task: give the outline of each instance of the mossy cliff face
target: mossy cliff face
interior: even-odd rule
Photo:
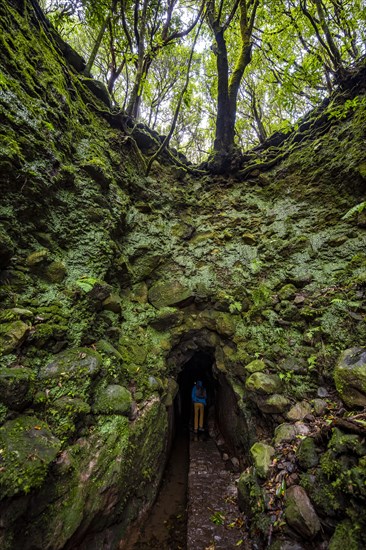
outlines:
[[[252,524],[266,535],[272,522],[277,545],[291,536],[301,538],[299,514],[316,520],[308,527],[316,544],[332,537],[333,550],[341,547],[350,521],[354,544],[362,544],[362,515],[357,515],[365,498],[362,482],[365,470],[362,436],[332,425],[338,401],[332,374],[345,349],[359,349],[365,343],[365,225],[357,215],[342,219],[349,209],[365,199],[364,148],[365,104],[362,85],[352,91],[359,99],[350,109],[346,95],[330,104],[328,129],[297,146],[284,162],[267,172],[253,171],[249,180],[189,176],[168,165],[155,163],[149,178],[144,177],[144,159],[131,138],[107,122],[108,110],[83,84],[83,77],[69,66],[43,27],[36,23],[31,3],[1,2],[0,95],[2,145],[0,155],[0,295],[2,306],[0,314],[0,471],[2,526],[0,538],[2,548],[117,548],[131,522],[152,502],[163,468],[169,429],[169,412],[177,389],[175,381],[184,364],[197,351],[209,351],[215,358],[214,373],[219,383],[222,404],[232,403],[226,416],[224,405],[217,414],[230,443],[246,455],[249,467],[242,481],[241,505],[254,516]],[[291,451],[302,469],[296,480],[287,470],[273,509],[270,484],[278,463]],[[271,449],[268,460],[250,450],[259,438],[263,440],[255,449]],[[298,453],[294,450],[304,436],[315,441]],[[341,396],[351,379],[335,378]],[[345,466],[345,477],[338,477],[336,464],[340,456]],[[350,413],[360,405],[344,399]],[[363,386],[359,382],[356,395],[362,400]],[[333,511],[326,504],[329,496],[335,504]],[[361,438],[350,444],[348,436]]]

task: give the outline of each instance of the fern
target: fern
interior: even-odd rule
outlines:
[[[363,211],[366,207],[366,201],[364,201],[356,205],[349,210],[347,212],[341,219],[344,220],[346,220],[352,217],[355,213],[359,213]]]

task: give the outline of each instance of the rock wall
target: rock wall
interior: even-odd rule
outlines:
[[[229,443],[242,454],[241,463],[248,466],[239,480],[239,500],[252,519],[253,536],[278,548],[286,548],[286,540],[310,541],[315,549],[331,538],[330,548],[337,550],[345,543],[362,548],[365,463],[361,407],[365,405],[365,242],[365,212],[350,209],[364,200],[366,168],[364,155],[365,95],[363,68],[350,89],[332,99],[321,115],[327,119],[326,129],[294,140],[284,160],[268,171],[255,170],[239,177],[194,176],[165,162],[155,163],[149,178],[144,176],[145,160],[133,139],[108,122],[107,106],[90,91],[34,16],[33,3],[1,2],[0,97],[2,144],[0,155],[0,300],[0,423],[1,547],[5,549],[117,548],[131,522],[150,506],[161,477],[172,427],[169,420],[178,374],[195,351],[208,351],[215,356],[214,374],[222,388],[218,416]]]

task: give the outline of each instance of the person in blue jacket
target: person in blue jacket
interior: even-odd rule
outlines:
[[[204,423],[204,408],[206,405],[206,399],[207,397],[206,390],[203,386],[202,381],[198,380],[193,387],[192,392],[192,400],[194,407],[194,433],[197,433],[197,431],[204,431],[203,425]]]

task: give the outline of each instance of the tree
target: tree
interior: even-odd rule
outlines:
[[[131,54],[134,58],[135,72],[135,77],[126,108],[127,114],[138,118],[143,90],[152,63],[157,57],[160,51],[164,48],[188,35],[194,28],[199,20],[203,5],[199,9],[184,29],[181,16],[177,11],[179,0],[154,1],[146,0],[137,0],[131,4],[128,0],[121,0],[121,16],[122,26]],[[186,2],[184,8],[186,12],[190,6]]]
[[[238,92],[243,75],[251,60],[253,43],[252,36],[259,0],[233,0],[228,7],[228,12],[224,18],[224,0],[220,0],[219,5],[216,5],[216,0],[209,0],[207,4],[206,17],[210,28],[214,36],[215,42],[213,47],[216,58],[217,70],[217,110],[214,148],[215,152],[224,159],[233,152],[234,146],[236,113]],[[241,43],[233,70],[230,74],[227,46],[225,35],[236,16],[239,9],[239,26]]]
[[[363,22],[366,17],[365,0],[273,0],[266,2],[253,0],[182,0],[40,0],[48,15],[66,40],[88,60],[95,77],[103,80],[119,106],[165,135],[169,133],[185,78],[192,40],[188,36],[200,18],[207,24],[202,27],[196,50],[192,55],[191,75],[175,123],[170,142],[196,161],[201,161],[213,142],[213,155],[210,160],[214,169],[223,171],[230,167],[231,158],[240,160],[237,150],[253,147],[275,131],[288,132],[296,120],[321,101],[348,70],[348,66],[365,54],[366,32]]]

